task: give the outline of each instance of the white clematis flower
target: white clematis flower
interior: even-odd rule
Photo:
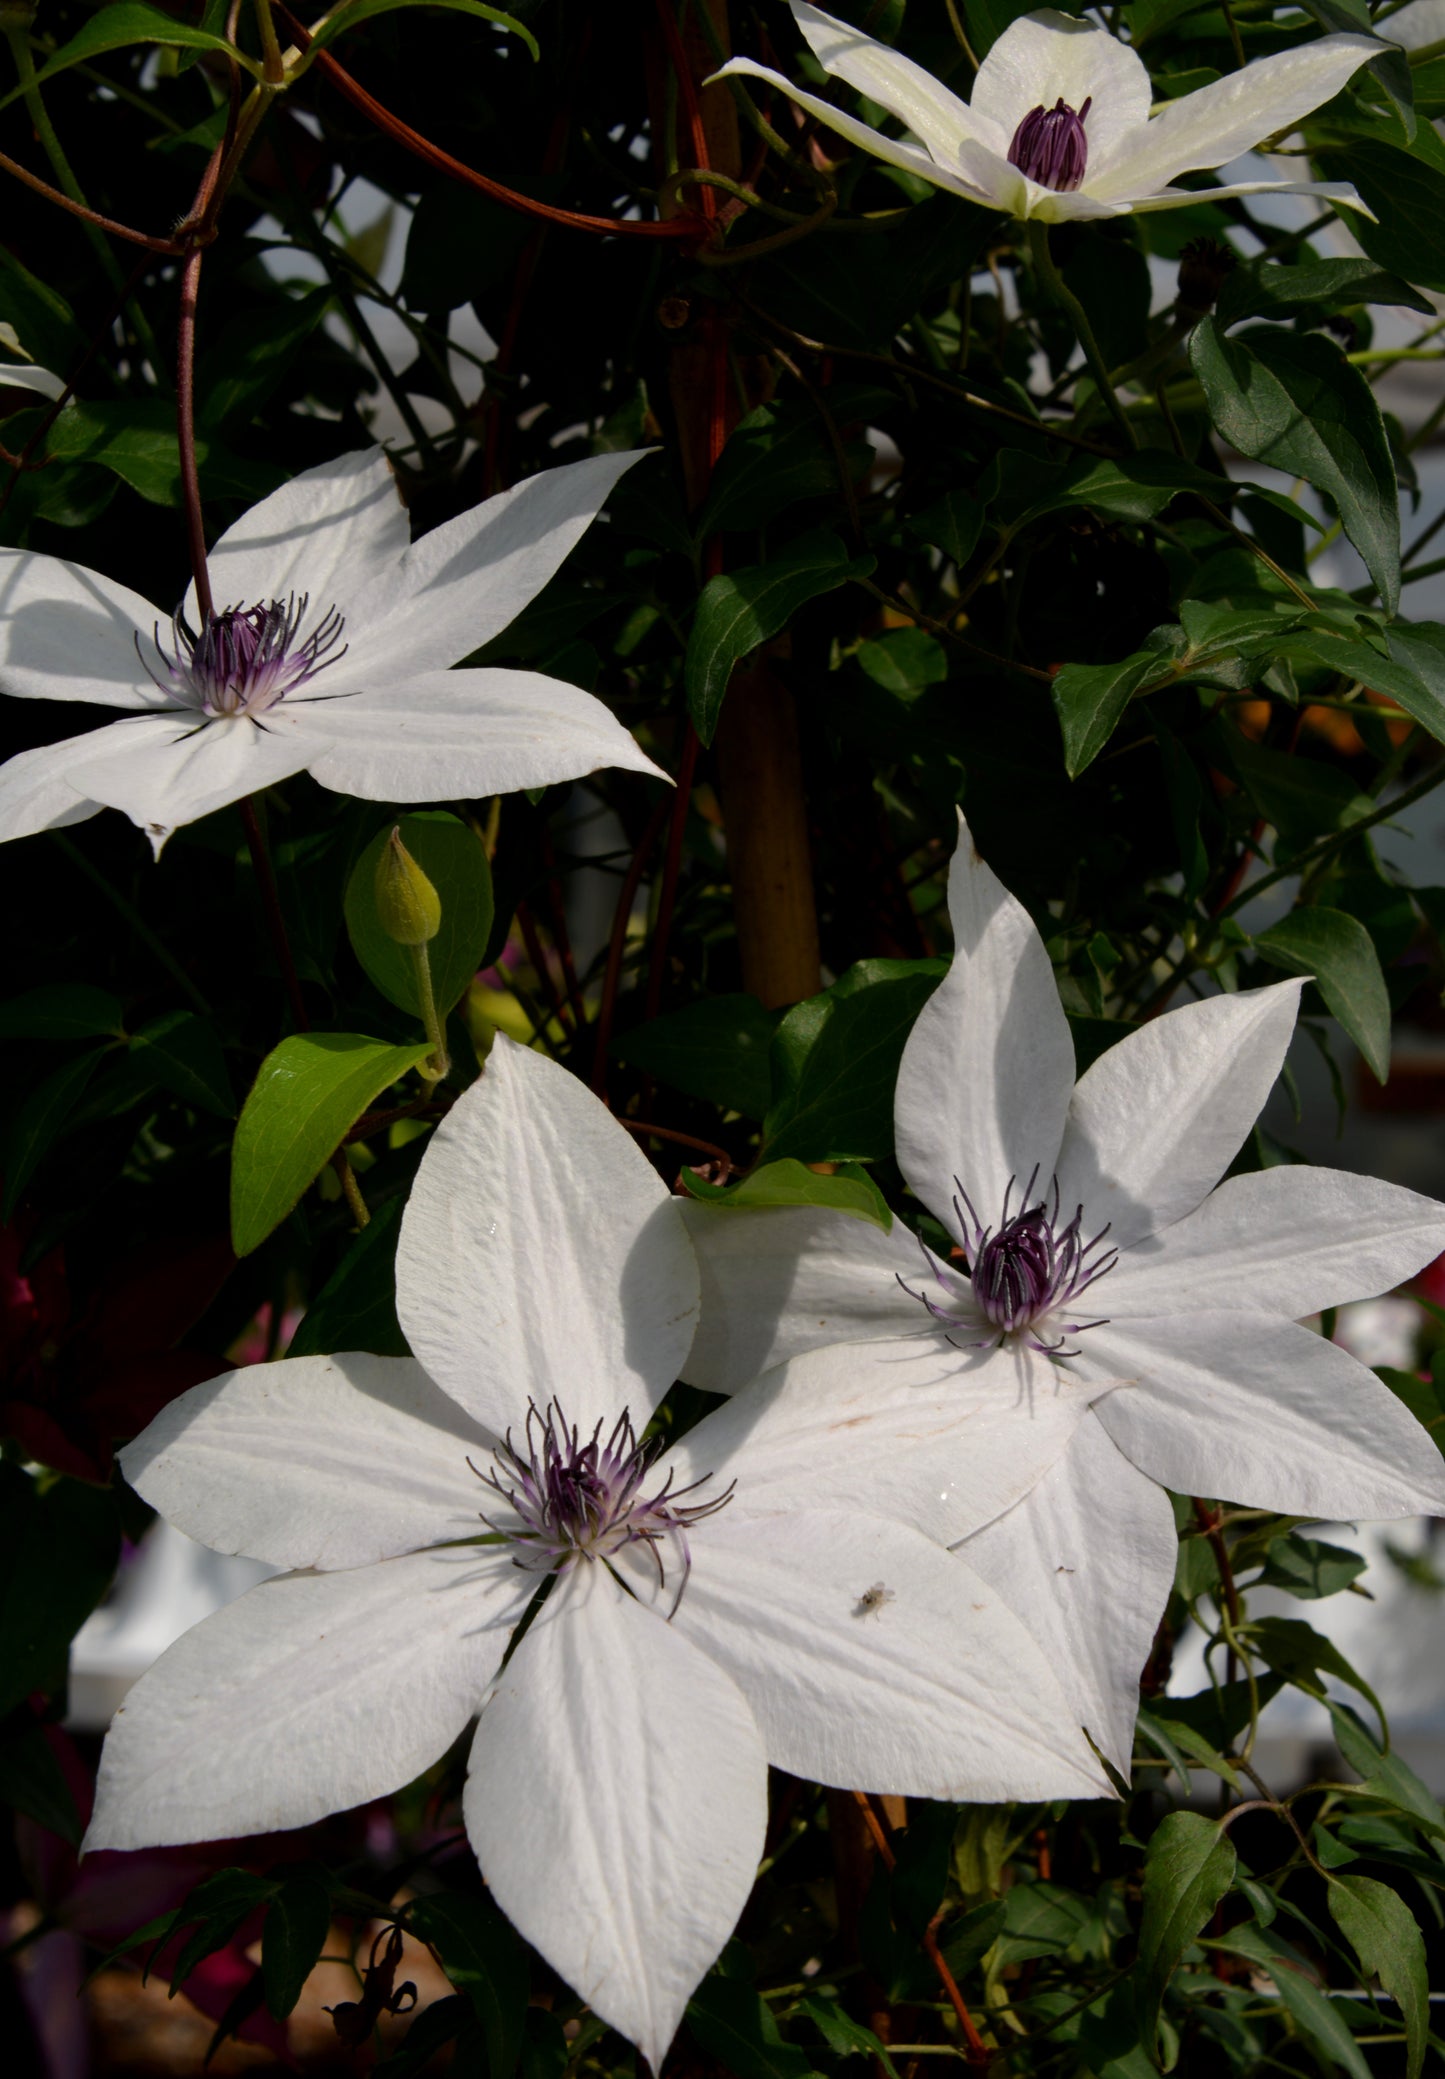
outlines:
[[[1097,23],[1045,8],[1014,21],[994,42],[979,68],[970,102],[964,102],[914,62],[801,0],[788,0],[797,24],[823,69],[891,111],[920,142],[889,138],[752,60],[736,57],[717,74],[763,78],[860,149],[974,203],[1019,217],[1051,221],[1118,216],[1197,203],[1200,194],[1169,185],[1180,173],[1224,166],[1334,96],[1382,45],[1366,35],[1335,34],[1261,60],[1151,112],[1153,92],[1145,66],[1134,51]],[[1208,189],[1207,200],[1271,191],[1310,194],[1357,210],[1364,207],[1351,185],[1264,180]]]
[[[1126,1035],[1075,1082],[1073,1045],[1042,939],[1029,916],[978,856],[962,818],[948,892],[956,949],[949,973],[922,1011],[904,1051],[896,1095],[896,1152],[905,1180],[958,1246],[942,1261],[899,1226],[890,1234],[824,1211],[715,1212],[694,1203],[686,1212],[703,1274],[703,1314],[684,1376],[706,1389],[730,1392],[771,1365],[781,1367],[752,1390],[866,1399],[870,1380],[897,1394],[912,1371],[936,1385],[942,1359],[954,1355],[970,1417],[994,1381],[995,1405],[1029,1410],[1014,1368],[1042,1361],[1094,1403],[1032,1492],[961,1547],[1046,1644],[1078,1714],[1111,1759],[1126,1767],[1140,1670],[1174,1573],[1176,1538],[1165,1487],[1310,1519],[1392,1518],[1445,1510],[1445,1468],[1431,1438],[1356,1358],[1298,1323],[1304,1315],[1392,1288],[1445,1249],[1445,1206],[1379,1180],[1313,1167],[1281,1167],[1220,1182],[1275,1082],[1295,1023],[1300,981],[1187,1004]],[[964,1421],[951,1448],[941,1437],[920,1480],[920,1508],[933,1524],[932,1489],[970,1449]]]
[[[0,770],[0,840],[73,824],[110,805],[149,833],[157,853],[171,830],[302,770],[336,792],[395,803],[433,801],[531,788],[611,766],[658,771],[600,702],[573,686],[529,670],[446,668],[499,635],[560,567],[637,453],[599,456],[542,473],[456,517],[414,543],[389,464],[380,448],[355,452],[301,474],[252,509],[214,545],[208,560],[216,613],[203,620],[192,586],[174,618],[103,575],[46,554],[0,549],[0,691],[14,696],[91,702],[133,712],[91,733],[17,755]]]
[[[478,1713],[463,1815],[491,1891],[517,1927],[592,2006],[659,2066],[690,1994],[736,1924],[764,1845],[767,1761],[826,1783],[982,1800],[1109,1794],[1043,1653],[1000,1596],[886,1502],[890,1462],[957,1418],[951,1395],[872,1389],[868,1408],[842,1424],[833,1396],[762,1405],[741,1393],[669,1451],[636,1442],[689,1349],[699,1288],[682,1210],[622,1129],[580,1083],[546,1060],[499,1038],[482,1078],[436,1130],[405,1217],[398,1258],[398,1309],[417,1360],[350,1355],[257,1365],[184,1394],[122,1455],[128,1477],[168,1519],[202,1542],[294,1570],[255,1589],[178,1641],[130,1693],[106,1739],[88,1847],[135,1848],[298,1826],[400,1787],[447,1750]],[[991,1462],[1005,1502],[1059,1453],[1086,1404],[1062,1394],[1040,1424],[1036,1465],[1016,1472],[1017,1425],[979,1415],[976,1451],[948,1515],[984,1518]],[[551,1589],[520,1638],[517,1627],[542,1586]],[[835,1498],[869,1485],[869,1512]],[[890,1594],[879,1617],[865,1598],[879,1581]]]
[[[62,378],[36,364],[23,347],[13,326],[0,321],[0,388],[21,388],[36,392],[52,401],[62,397],[66,387]]]

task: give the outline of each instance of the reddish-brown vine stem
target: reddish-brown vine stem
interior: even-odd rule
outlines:
[[[990,2060],[989,2052],[978,2030],[956,1981],[941,1951],[934,1926],[930,1924],[922,1938],[922,1945],[953,2009],[967,2045],[969,2064],[986,2067]],[[896,1858],[887,1834],[868,1796],[862,1792],[854,1792],[854,1797],[879,1855],[890,1872],[896,1868]]]
[[[615,1012],[628,925],[644,869],[669,814],[670,802],[665,793],[657,803],[635,848],[615,907],[595,1035],[591,1082],[594,1092],[606,1101],[608,1048]]]
[[[702,1152],[715,1162],[725,1166],[729,1172],[736,1167],[731,1157],[718,1145],[680,1131],[650,1122],[631,1118],[624,1118],[619,1122],[628,1131],[640,1137],[654,1137]]]
[[[186,250],[186,245],[176,238],[157,237],[137,231],[126,225],[96,212],[72,199],[4,154],[0,154],[0,168],[51,202],[109,234],[154,253],[175,258]]]

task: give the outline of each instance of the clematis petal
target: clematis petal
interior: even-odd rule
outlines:
[[[434,1385],[415,1360],[356,1354],[297,1358],[252,1366],[197,1385],[174,1401],[119,1455],[129,1481],[173,1525],[215,1550],[258,1558],[283,1567],[328,1570],[360,1566],[424,1547],[480,1534],[483,1493],[467,1457],[485,1472],[495,1440]]]
[[[886,108],[916,135],[939,164],[952,169],[959,141],[976,138],[1005,156],[1013,133],[1004,134],[915,62],[802,0],[789,0],[794,19],[823,69]]]
[[[868,154],[939,187],[982,206],[1003,207],[989,191],[983,190],[948,164],[940,164],[926,151],[906,142],[889,137],[816,96],[795,86],[779,72],[744,57],[733,58],[712,77],[716,80],[738,75],[760,79],[778,90],[813,117]]]
[[[762,1740],[746,1701],[732,1680],[677,1629],[634,1601],[604,1569],[593,1567],[557,1586],[502,1675],[476,1732],[464,1802],[465,1825],[491,1891],[510,1920],[598,2015],[636,2043],[657,2073],[692,1992],[731,1934],[754,1881],[766,1827],[766,1763]]]
[[[1108,198],[1147,195],[1186,170],[1214,168],[1235,159],[1273,134],[1292,130],[1301,118],[1341,91],[1361,65],[1382,51],[1373,37],[1337,33],[1261,58],[1193,92],[1167,102],[1151,120],[1132,129],[1095,167],[1092,156],[1088,180],[1091,191]]]
[[[64,396],[67,385],[61,377],[33,363],[0,361],[0,388],[20,388],[40,394],[54,402]]]
[[[170,831],[284,779],[305,767],[311,751],[307,738],[275,710],[262,725],[240,716],[204,722],[190,716],[138,716],[85,743],[70,779],[77,792],[123,812],[150,834],[157,853]]]
[[[916,1238],[898,1221],[887,1235],[870,1223],[825,1210],[790,1208],[752,1212],[718,1211],[692,1200],[680,1202],[701,1275],[702,1309],[693,1345],[681,1373],[691,1383],[714,1393],[730,1393],[786,1359],[827,1344],[903,1336],[933,1327],[921,1304],[901,1288],[900,1277],[916,1284],[928,1275],[928,1261]]]
[[[896,1148],[905,1178],[928,1208],[961,1240],[954,1202],[960,1180],[984,1225],[996,1225],[1011,1178],[1021,1190],[1035,1164],[1045,1178],[1053,1170],[1074,1076],[1073,1046],[1047,954],[1030,916],[979,857],[961,813],[958,843],[949,874],[948,902],[956,943],[950,971],[922,1010],[904,1049],[895,1099]]]
[[[79,793],[70,777],[86,748],[112,733],[128,731],[129,721],[104,725],[103,729],[18,753],[0,766],[0,841],[23,837],[43,830],[67,827],[97,814],[102,804]]]
[[[696,1532],[694,1562],[673,1626],[727,1670],[749,1700],[774,1765],[830,1786],[972,1801],[1111,1794],[1039,1647],[1022,1623],[964,1562],[905,1524],[872,1515],[813,1508],[764,1517],[735,1517],[727,1511]],[[656,1594],[636,1554],[628,1559],[628,1578],[640,1595]],[[892,1594],[873,1609],[863,1599],[875,1585]]]
[[[542,1406],[556,1397],[567,1421],[585,1432],[629,1409],[639,1431],[676,1375],[690,1345],[699,1302],[697,1268],[678,1204],[621,1126],[575,1076],[499,1035],[480,1080],[459,1100],[434,1134],[403,1218],[397,1261],[397,1311],[410,1345],[435,1380],[477,1419],[499,1433],[524,1410],[530,1395]]]
[[[1224,1180],[1194,1211],[1161,1233],[1124,1252],[1098,1296],[1114,1318],[1207,1308],[1235,1308],[1298,1319],[1323,1308],[1385,1293],[1445,1251],[1445,1205],[1378,1179],[1322,1168],[1291,1165]]]
[[[1109,1241],[1119,1249],[1157,1232],[1196,1208],[1239,1150],[1273,1086],[1293,1032],[1302,982],[1292,981],[1188,1004],[1135,1030],[1097,1059],[1079,1082],[1070,1104],[1056,1171],[1061,1206],[1083,1205],[1090,1233],[1109,1223]]]
[[[902,1341],[838,1344],[806,1354],[770,1372],[703,1419],[667,1454],[678,1488],[711,1474],[704,1497],[736,1479],[729,1520],[796,1508],[884,1510],[947,1543],[963,1537],[1014,1504],[1066,1448],[1092,1399],[1108,1389],[1098,1379],[1077,1380],[1033,1350],[964,1352],[931,1334]]]
[[[326,733],[319,749],[312,752],[308,769],[322,785],[363,799],[402,802],[482,797],[573,779],[609,766],[665,777],[599,700],[571,685],[536,672],[495,669],[427,672],[394,685],[329,701],[324,679],[317,682],[320,699],[296,702],[308,730]]]
[[[1093,1414],[1079,1424],[1071,1443],[1023,1500],[956,1549],[1027,1624],[1063,1689],[1071,1721],[1081,1722],[1104,1754],[1126,1778],[1130,1769],[1139,1680],[1174,1579],[1179,1546],[1172,1508],[1164,1488],[1141,1472],[1118,1448]]]
[[[35,552],[0,549],[0,693],[21,697],[93,702],[112,707],[147,710],[166,706],[167,699],[143,667],[135,645],[139,634],[155,660],[150,637],[154,625],[168,618],[138,594],[85,567]]]
[[[1349,208],[1374,220],[1374,214],[1349,183],[1270,180],[1235,183],[1198,190],[1168,187],[1157,192],[1121,201],[1116,205],[1120,213],[1146,213],[1163,209],[1198,205],[1202,197],[1210,202],[1258,193],[1300,194],[1328,202],[1336,209]]]
[[[1153,94],[1147,71],[1135,51],[1095,23],[1045,8],[1014,20],[992,44],[981,65],[971,96],[971,109],[1001,136],[1005,153],[1023,119],[1037,106],[1051,107],[1059,98],[1078,113],[1087,99],[1093,102],[1084,125],[1089,154],[1085,182],[1092,191],[1095,163],[1112,160],[1121,140],[1146,125]]]
[[[335,606],[345,617],[347,638],[352,640],[374,615],[376,599],[393,579],[410,542],[410,526],[390,460],[379,446],[347,453],[301,473],[247,511],[216,543],[207,560],[217,610],[307,594],[314,614]],[[200,623],[193,586],[186,595],[186,616],[193,627]],[[339,683],[335,667],[328,677]]]
[[[599,455],[542,472],[454,517],[414,543],[378,586],[364,616],[365,644],[354,648],[343,669],[346,683],[362,683],[372,692],[455,663],[502,632],[549,581],[594,520],[614,486],[646,451]]]
[[[1445,1514],[1445,1465],[1429,1435],[1374,1375],[1344,1351],[1303,1327],[1249,1313],[1201,1312],[1170,1318],[1120,1320],[1089,1332],[1078,1367],[1138,1378],[1138,1386],[1120,1389],[1098,1402],[1098,1420],[1140,1469],[1176,1492],[1208,1495],[1242,1505],[1321,1519],[1385,1519],[1423,1512]]]
[[[447,1750],[479,1707],[531,1585],[500,1556],[473,1550],[428,1551],[345,1572],[285,1575],[263,1583],[181,1637],[134,1687],[116,1715],[104,1746],[86,1850],[179,1844],[299,1827],[402,1787]]]

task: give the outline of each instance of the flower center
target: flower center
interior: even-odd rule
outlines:
[[[1020,123],[1008,151],[1007,160],[1037,184],[1063,193],[1079,189],[1087,167],[1088,152],[1085,123],[1092,105],[1092,97],[1087,97],[1077,112],[1059,97],[1052,110],[1038,104]]]
[[[540,1573],[560,1573],[579,1561],[606,1561],[629,1545],[642,1545],[656,1566],[659,1588],[666,1584],[666,1552],[680,1565],[681,1575],[669,1616],[678,1608],[690,1569],[689,1528],[727,1505],[735,1483],[709,1500],[687,1503],[682,1498],[705,1485],[712,1474],[674,1490],[672,1472],[649,1493],[646,1488],[664,1441],[639,1444],[629,1414],[623,1413],[604,1442],[601,1422],[585,1442],[575,1426],[568,1426],[555,1400],[543,1411],[530,1402],[522,1441],[514,1443],[510,1430],[495,1452],[493,1466],[483,1480],[512,1511],[512,1518],[495,1524],[485,1513],[482,1519],[513,1547],[513,1564]]]
[[[1054,1355],[1074,1355],[1064,1347],[1068,1336],[1103,1324],[1103,1319],[1083,1320],[1057,1318],[1116,1263],[1117,1251],[1107,1247],[1108,1225],[1088,1241],[1084,1238],[1082,1205],[1067,1223],[1061,1223],[1057,1178],[1050,1198],[1031,1202],[1037,1177],[1036,1169],[1024,1190],[1018,1212],[1009,1213],[1015,1181],[1009,1181],[998,1229],[984,1227],[958,1179],[955,1205],[968,1265],[962,1274],[930,1257],[929,1264],[952,1305],[972,1301],[970,1310],[960,1313],[905,1284],[905,1289],[949,1328],[978,1327],[980,1313],[989,1332],[967,1347],[985,1347],[1022,1333],[1033,1348]],[[1056,1334],[1046,1342],[1036,1331],[1046,1323]]]
[[[183,704],[212,718],[242,716],[255,720],[344,654],[347,646],[340,644],[344,622],[337,610],[330,607],[309,635],[301,636],[310,595],[291,595],[285,600],[273,599],[261,605],[232,607],[203,617],[199,634],[191,629],[179,610],[172,622],[174,649],[168,654],[155,629],[155,646],[164,665],[164,675],[150,665],[136,637],[137,649],[150,676],[163,691],[177,695]]]

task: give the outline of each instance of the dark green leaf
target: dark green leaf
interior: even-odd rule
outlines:
[[[110,1586],[119,1552],[120,1531],[113,1494],[61,1477],[44,1485],[8,1463],[0,1468],[0,1679],[0,1717],[8,1713],[34,1689],[64,1684],[68,1643]]]
[[[1350,1706],[1326,1700],[1337,1741],[1345,1761],[1361,1775],[1361,1792],[1382,1800],[1414,1820],[1435,1839],[1445,1839],[1445,1811],[1413,1769],[1395,1753],[1385,1753]]]
[[[395,1196],[374,1210],[369,1224],[352,1239],[340,1264],[308,1307],[287,1351],[288,1356],[325,1355],[335,1351],[360,1351],[389,1356],[408,1356],[411,1352],[397,1320],[395,1302],[395,1257],[404,1200]]]
[[[106,1051],[100,1048],[66,1063],[31,1089],[23,1093],[8,1122],[3,1141],[4,1196],[0,1216],[8,1221],[33,1175],[79,1101]]]
[[[708,496],[694,527],[699,542],[718,532],[746,530],[767,526],[777,514],[801,500],[840,494],[838,459],[819,416],[809,403],[771,401],[742,418],[725,447],[710,484]],[[866,443],[852,442],[844,452],[851,479],[865,475],[874,452]]]
[[[509,2079],[518,2062],[528,1999],[528,1970],[525,1952],[516,1934],[488,1898],[446,1892],[416,1900],[408,1914],[414,1931],[437,1950],[451,1983],[470,1998],[483,2033],[489,2079]]]
[[[1352,138],[1346,150],[1319,155],[1322,169],[1330,178],[1349,179],[1375,215],[1375,220],[1351,212],[1351,231],[1364,251],[1380,265],[1425,290],[1445,291],[1445,173],[1416,154],[1382,142]]]
[[[817,529],[765,563],[710,579],[700,596],[685,658],[684,677],[690,713],[702,743],[710,745],[731,672],[739,660],[780,632],[803,604],[853,579],[870,575],[877,560],[870,555],[851,557],[837,535]]]
[[[1260,260],[1234,269],[1226,278],[1215,313],[1216,324],[1224,328],[1252,317],[1284,318],[1309,310],[1338,310],[1361,304],[1399,305],[1429,314],[1433,306],[1406,282],[1366,258],[1312,260],[1293,267]]]
[[[985,508],[981,500],[961,491],[951,491],[910,517],[905,523],[911,533],[928,545],[938,549],[958,565],[965,565],[974,552],[983,524]]]
[[[1317,333],[1299,334],[1266,325],[1226,339],[1212,318],[1204,318],[1191,337],[1190,356],[1216,427],[1242,454],[1304,478],[1335,501],[1345,531],[1360,553],[1390,614],[1399,597],[1399,510],[1395,472],[1374,392],[1334,343]]]
[[[1192,1812],[1178,1811],[1165,1816],[1151,1838],[1146,1855],[1136,1985],[1141,2032],[1146,2045],[1153,2045],[1164,1991],[1178,1963],[1233,1883],[1236,1861],[1233,1844],[1216,1823]]]
[[[791,1155],[802,1161],[879,1159],[891,1152],[893,1091],[904,1043],[921,1008],[946,969],[941,961],[878,960],[856,963],[831,989],[794,1007],[781,1022],[771,1046],[773,1100],[764,1123],[764,1149],[770,1162]]]
[[[794,1159],[763,1163],[737,1184],[724,1187],[712,1184],[687,1167],[680,1173],[689,1195],[718,1208],[754,1209],[799,1206],[818,1206],[867,1221],[888,1233],[893,1217],[880,1191],[866,1171],[852,1166],[833,1173],[821,1173]]]
[[[320,324],[334,296],[324,285],[295,298],[276,297],[231,317],[219,342],[197,361],[198,427],[215,431],[233,419],[246,423],[259,411]]]
[[[525,44],[534,60],[540,59],[540,52],[535,38],[522,22],[500,9],[484,4],[484,0],[352,0],[350,5],[335,9],[325,17],[313,36],[313,47],[320,48],[335,41],[360,22],[382,14],[416,6],[426,6],[464,13],[505,28]]]
[[[42,366],[56,373],[66,374],[87,345],[68,302],[53,288],[30,273],[13,254],[0,247],[0,318],[13,326],[23,348]]]
[[[324,1950],[331,1925],[331,1894],[325,1871],[314,1865],[302,1865],[288,1872],[267,1910],[263,1931],[261,1966],[265,2003],[274,2020],[287,2018],[297,2004],[306,1981]]]
[[[1104,665],[1066,664],[1053,677],[1051,694],[1063,736],[1066,771],[1075,779],[1091,764],[1116,730],[1135,692],[1151,678],[1158,678],[1165,667],[1158,653],[1140,651],[1118,662]]]
[[[1445,1383],[1438,1379],[1422,1379],[1413,1373],[1379,1367],[1377,1374],[1431,1435],[1441,1453],[1445,1456]]]
[[[774,2017],[756,1991],[746,1983],[714,1973],[703,1980],[687,2005],[687,2023],[699,2045],[737,2079],[809,2079],[811,2064],[806,2052],[783,2041]]]
[[[1234,733],[1228,739],[1228,752],[1240,779],[1260,813],[1291,848],[1322,835],[1340,831],[1374,811],[1376,804],[1337,769],[1317,759],[1275,751]]]
[[[1249,1642],[1271,1668],[1308,1693],[1324,1699],[1325,1691],[1321,1676],[1331,1674],[1365,1697],[1383,1721],[1384,1716],[1378,1697],[1335,1646],[1300,1619],[1267,1617],[1249,1620],[1248,1630]]]
[[[194,1889],[172,1917],[171,1929],[192,1928],[169,1973],[172,1991],[178,1991],[201,1961],[228,1943],[245,1920],[280,1891],[279,1883],[246,1870],[231,1868],[214,1873]]]
[[[160,399],[72,402],[66,406],[45,437],[47,452],[55,457],[96,464],[118,475],[150,503],[175,508],[182,504],[182,485],[173,406]],[[213,437],[197,436],[196,453],[203,493],[258,499],[277,487],[279,474],[272,466],[240,458],[223,448]]]
[[[1430,2021],[1428,1974],[1422,1933],[1403,1898],[1390,1887],[1362,1875],[1336,1875],[1329,1888],[1330,1912],[1359,1957],[1365,1977],[1376,1977],[1401,2010],[1407,2037],[1407,2079],[1421,2079]]]
[[[1269,1975],[1284,2006],[1301,2034],[1332,2066],[1348,2073],[1351,2079],[1371,2079],[1370,2068],[1361,2050],[1357,2047],[1338,2006],[1319,1989],[1304,1958],[1278,1936],[1246,1923],[1211,1941],[1211,1946],[1248,1958]]]
[[[1360,1554],[1311,1538],[1292,1533],[1272,1540],[1267,1550],[1265,1565],[1258,1584],[1280,1588],[1300,1599],[1320,1599],[1343,1591],[1365,1570],[1367,1562]]]
[[[50,57],[37,73],[42,84],[69,67],[116,49],[144,42],[225,52],[259,76],[255,64],[221,36],[202,28],[194,28],[146,0],[116,0],[116,4],[104,7]],[[22,89],[14,88],[0,100],[0,109],[19,97]]]
[[[174,1093],[190,1106],[226,1119],[236,1117],[234,1095],[219,1041],[210,1023],[193,1013],[176,1010],[143,1027],[132,1038],[132,1059],[160,1086]]]
[[[1017,523],[1020,527],[1049,513],[1083,505],[1114,518],[1141,521],[1158,515],[1180,492],[1195,492],[1215,499],[1228,483],[1173,455],[1153,450],[1133,455],[1097,460],[1082,458],[1072,465],[1058,487],[1029,509]]]
[[[874,2032],[852,2018],[836,1999],[810,1993],[800,2001],[798,2011],[816,2026],[829,2049],[837,2056],[846,2057],[861,2053],[875,2058],[891,2079],[896,2079],[896,2071],[886,2048]]]
[[[451,2071],[460,2079],[466,2074],[482,2073],[486,2070],[480,2029],[471,2002],[459,1993],[432,2002],[419,2013],[399,2047],[375,2067],[375,2079],[422,2079],[422,2073],[436,2069],[433,2061],[439,2051],[451,2044],[457,2045]],[[523,2060],[524,2079],[534,2079]],[[550,2072],[535,2078],[556,2079]],[[540,2009],[531,2009],[528,2016],[542,2013]],[[556,2022],[549,2013],[543,2019]]]
[[[23,1038],[62,1040],[124,1035],[123,1018],[119,1000],[104,990],[80,983],[55,985],[27,992],[0,1004],[0,1039]]]
[[[1008,1909],[1004,1898],[986,1902],[969,1910],[948,1925],[941,1938],[945,1958],[956,1979],[966,1975],[994,1945],[1005,1925]]]
[[[16,1720],[0,1738],[0,1800],[71,1845],[78,1846],[83,1829],[68,1780],[41,1726],[24,1714],[17,1714]]]
[[[231,1180],[232,1245],[242,1257],[255,1248],[290,1211],[341,1142],[346,1132],[386,1089],[430,1055],[429,1043],[397,1047],[357,1034],[317,1033],[291,1035],[267,1056],[242,1110],[234,1141]]]
[[[1013,1885],[1004,1898],[1006,1913],[998,1941],[997,1960],[1003,1964],[1014,1964],[1067,1951],[1094,1916],[1093,1901],[1052,1881]]]
[[[768,1051],[782,1013],[764,1009],[754,996],[739,993],[707,998],[665,1015],[614,1039],[608,1053],[688,1095],[759,1120],[768,1108],[771,1089]]]
[[[410,949],[397,944],[382,928],[376,912],[375,887],[377,865],[393,829],[400,828],[402,842],[436,889],[441,903],[441,926],[427,947],[433,990],[439,1012],[444,1018],[465,992],[483,957],[492,928],[494,905],[490,868],[482,842],[468,825],[445,811],[420,811],[387,822],[363,851],[348,881],[345,898],[345,918],[353,949],[375,987],[400,1008],[420,1017],[420,1004]]]
[[[1255,949],[1267,962],[1292,974],[1313,976],[1328,1008],[1360,1050],[1376,1078],[1383,1084],[1389,1074],[1391,1009],[1377,951],[1364,925],[1353,915],[1319,906],[1298,909],[1254,940]]]
[[[560,2020],[553,2012],[531,2004],[526,2010],[519,2068],[520,2079],[563,2079],[571,2054],[571,2047]]]
[[[900,699],[913,700],[929,686],[946,682],[949,674],[948,660],[941,644],[921,628],[901,628],[863,642],[856,653],[858,664],[873,681]]]

